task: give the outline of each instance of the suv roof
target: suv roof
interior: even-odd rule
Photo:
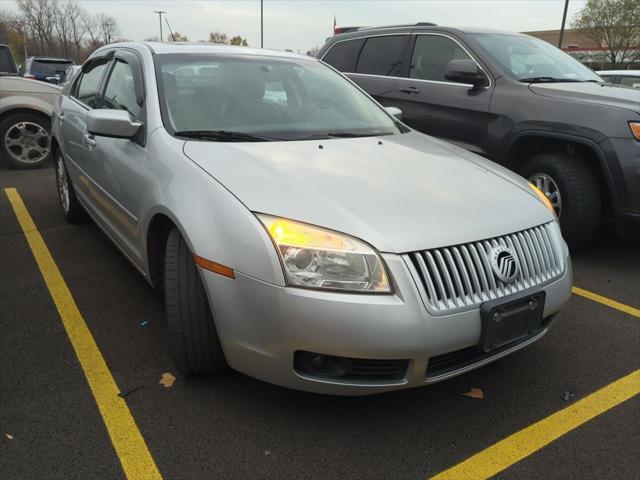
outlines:
[[[345,27],[347,31],[335,35],[327,41],[331,42],[334,39],[341,39],[362,36],[362,32],[368,34],[383,30],[394,30],[400,32],[404,31],[411,32],[429,31],[434,30],[441,32],[455,32],[468,34],[473,33],[513,34],[519,33],[509,31],[479,27],[447,26],[442,26],[432,23],[424,22],[420,22],[415,24],[396,25],[369,27]]]

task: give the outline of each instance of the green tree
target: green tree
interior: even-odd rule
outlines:
[[[572,26],[581,31],[604,49],[607,59],[615,70],[617,64],[632,63],[640,59],[640,0],[587,0],[585,5],[574,17]]]
[[[240,36],[233,36],[229,41],[230,45],[247,46],[249,45],[247,40],[244,38]]]

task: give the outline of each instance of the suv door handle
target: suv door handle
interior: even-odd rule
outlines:
[[[96,146],[96,141],[92,135],[88,133],[87,132],[84,136],[85,140],[89,146],[91,148]]]
[[[406,88],[400,89],[400,92],[408,94],[418,94],[421,92],[415,88],[417,87],[408,87],[410,88]]]
[[[64,114],[62,113],[57,113],[56,115],[58,119],[61,123],[64,122]]]

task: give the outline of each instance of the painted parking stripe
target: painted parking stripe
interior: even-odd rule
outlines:
[[[529,456],[569,432],[640,393],[640,369],[608,385],[584,398],[530,426],[523,429],[476,454],[459,464],[433,477],[432,480],[459,480],[486,479],[491,477]]]
[[[114,379],[63,278],[53,258],[19,194],[15,188],[5,188],[6,193],[50,293],[94,397],[126,476],[130,480],[153,480],[162,478],[147,446],[124,399],[118,396],[119,390]]]
[[[618,310],[636,317],[640,319],[640,309],[629,306],[608,298],[586,290],[577,287],[573,287],[571,291],[575,294]]]

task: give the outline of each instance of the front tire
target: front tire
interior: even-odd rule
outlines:
[[[164,286],[165,290],[165,302],[170,349],[176,367],[182,374],[190,375],[214,373],[225,369],[227,365],[217,332],[215,323],[198,269],[186,243],[176,228],[170,232],[166,245]]]
[[[51,156],[50,121],[41,115],[27,112],[11,113],[0,122],[0,150],[10,166],[18,169],[39,168]]]
[[[81,223],[87,220],[88,217],[86,212],[78,200],[73,186],[71,182],[65,165],[63,159],[61,151],[58,148],[54,158],[54,164],[56,176],[56,184],[58,192],[58,196],[63,210],[65,219],[70,223]]]
[[[540,154],[532,158],[526,165],[522,174],[526,178],[541,189],[547,196],[556,210],[564,238],[570,246],[576,247],[589,243],[595,235],[599,227],[602,215],[602,199],[600,187],[591,168],[583,159],[568,154],[556,152]]]

